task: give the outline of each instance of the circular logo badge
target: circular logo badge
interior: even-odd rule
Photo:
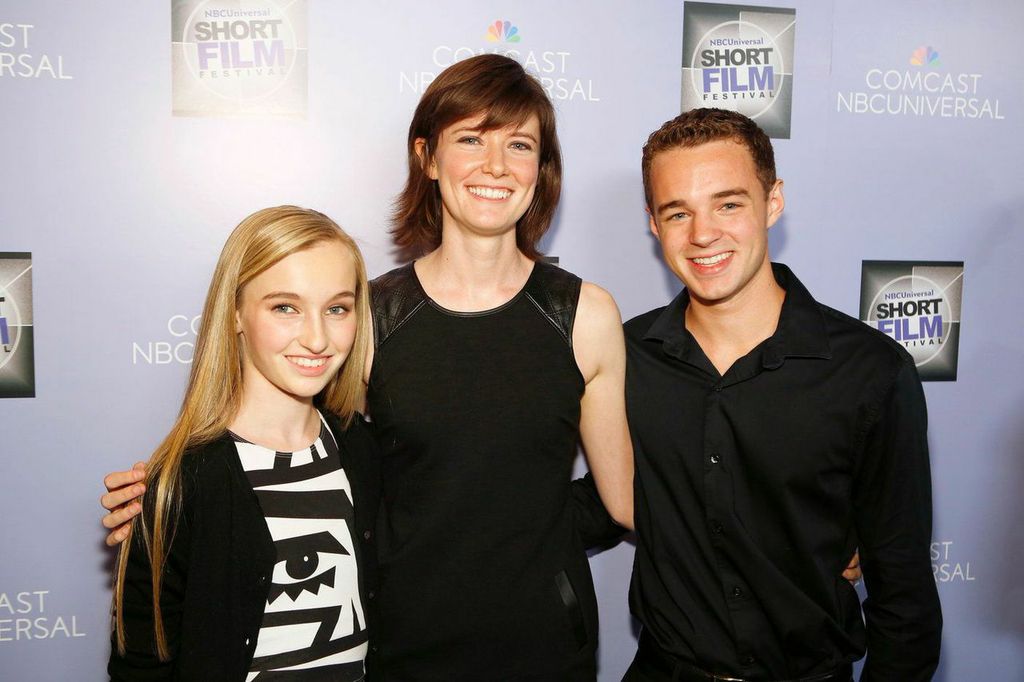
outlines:
[[[209,91],[222,98],[243,103],[250,103],[270,96],[285,84],[296,63],[297,37],[289,18],[276,4],[267,0],[252,0],[242,3],[219,0],[208,0],[197,5],[186,21],[180,38],[186,62],[193,77]]]
[[[21,337],[21,315],[15,298],[11,295],[10,291],[0,285],[0,368],[4,367],[12,358],[16,356]]]
[[[708,30],[699,40],[690,60],[692,88],[703,100],[703,106],[713,107],[727,104],[728,108],[755,119],[769,110],[779,99],[785,77],[785,67],[782,54],[773,37],[758,25],[747,21],[734,20],[721,23]]]
[[[868,322],[903,345],[913,358],[919,368],[935,358],[942,351],[952,320],[952,312],[949,302],[942,289],[931,279],[918,275],[904,275],[891,280],[881,287],[872,301],[868,313]]]

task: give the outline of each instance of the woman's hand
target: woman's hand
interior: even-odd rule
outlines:
[[[842,573],[843,578],[850,582],[851,584],[856,585],[862,577],[862,573],[860,566],[859,551],[856,550],[846,569]]]

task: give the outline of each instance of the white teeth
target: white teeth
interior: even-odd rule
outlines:
[[[302,367],[310,368],[321,367],[326,363],[326,358],[311,359],[299,357],[289,357],[289,361]]]
[[[510,196],[512,192],[508,190],[474,186],[468,188],[470,193],[484,198],[493,199],[504,199]]]
[[[724,260],[730,256],[732,252],[724,252],[711,257],[701,258],[692,258],[693,262],[703,266],[707,266],[716,264]]]

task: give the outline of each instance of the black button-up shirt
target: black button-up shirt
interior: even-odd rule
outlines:
[[[669,305],[627,322],[627,404],[637,465],[635,515],[638,539],[630,601],[647,634],[664,649],[707,670],[738,677],[785,679],[827,671],[868,654],[862,680],[928,680],[937,665],[942,618],[930,564],[931,496],[924,396],[912,358],[895,342],[857,320],[815,302],[787,267],[774,263],[774,275],[786,294],[776,332],[720,375],[685,326],[684,313],[690,299],[685,290]],[[840,575],[858,545],[868,594],[862,619],[857,593]]]

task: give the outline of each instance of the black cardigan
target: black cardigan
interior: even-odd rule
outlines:
[[[182,468],[183,506],[164,572],[161,600],[164,625],[172,660],[161,662],[155,654],[150,566],[139,532],[133,534],[124,586],[124,617],[127,640],[126,655],[119,656],[114,642],[107,670],[112,680],[244,680],[252,660],[277,555],[260,506],[243,469],[233,442],[228,435],[186,453]],[[358,415],[346,431],[335,416],[325,413],[329,426],[337,439],[343,467],[352,487],[357,540],[355,545],[361,596],[372,638],[374,618],[372,604],[377,586],[376,552],[373,546],[375,521],[379,500],[379,466],[376,443],[367,424]]]

